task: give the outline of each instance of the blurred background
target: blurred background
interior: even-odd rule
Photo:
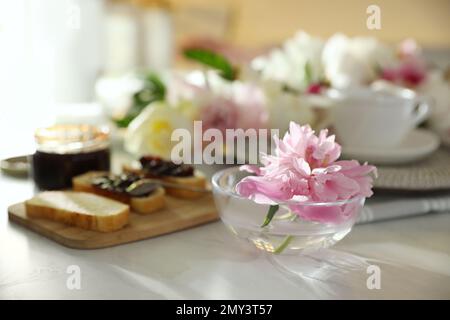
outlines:
[[[191,66],[180,54],[180,50],[187,45],[200,42],[247,60],[265,50],[280,44],[300,30],[325,38],[339,32],[352,36],[371,36],[393,45],[406,38],[414,38],[424,49],[426,55],[439,67],[446,68],[449,63],[450,41],[450,0],[379,0],[375,2],[381,9],[381,30],[369,30],[366,25],[367,15],[366,9],[374,1],[358,0],[328,1],[324,0],[214,0],[39,0],[0,0],[0,60],[1,156],[24,153],[33,148],[32,134],[36,127],[71,117],[91,121],[102,118],[102,107],[99,103],[98,90],[112,93],[108,98],[120,104],[114,94],[117,90],[115,82],[102,81],[106,79],[116,79],[136,70],[148,70],[163,71],[170,68],[185,69]],[[128,89],[133,91],[133,84],[127,82]]]

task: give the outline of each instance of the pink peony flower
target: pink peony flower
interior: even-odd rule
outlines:
[[[275,154],[280,158],[291,162],[301,158],[305,160],[311,169],[321,167],[325,167],[336,160],[340,156],[341,146],[335,142],[335,135],[327,136],[329,130],[323,129],[317,137],[309,125],[301,126],[291,121],[289,128],[289,132],[286,133],[282,140],[281,140],[274,136],[274,140],[276,147]]]
[[[340,145],[335,142],[334,136],[328,136],[327,130],[322,130],[317,137],[308,125],[302,126],[291,121],[289,130],[281,140],[274,136],[276,147],[273,155],[265,155],[262,159],[263,167],[249,166],[242,166],[240,170],[246,170],[256,175],[243,178],[236,186],[237,193],[260,204],[275,204],[293,200],[300,203],[289,205],[293,211],[303,218],[308,217],[313,220],[336,222],[343,218],[352,216],[349,207],[344,210],[344,205],[333,205],[319,210],[309,209],[305,211],[301,202],[323,202],[328,203],[355,198],[371,197],[372,193],[372,173],[376,174],[376,167],[366,164],[360,165],[357,160],[343,161],[337,161],[340,155],[341,149]]]

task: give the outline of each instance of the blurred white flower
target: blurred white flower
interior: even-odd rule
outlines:
[[[125,136],[124,144],[127,151],[135,155],[139,155],[150,154],[162,157],[166,159],[170,159],[171,150],[177,142],[171,142],[172,131],[178,128],[183,128],[192,132],[192,122],[183,114],[165,102],[157,101],[147,106],[141,114],[131,122],[127,129]]]
[[[268,128],[280,129],[280,135],[284,134],[289,128],[290,120],[300,124],[309,124],[313,127],[316,122],[316,118],[309,102],[301,95],[294,95],[291,93],[284,91],[279,85],[279,84],[273,81],[266,81],[261,84],[264,89],[266,97],[266,103],[269,115],[269,123]]]
[[[295,90],[304,91],[312,83],[319,82],[323,77],[323,72],[321,59],[321,55],[323,47],[323,41],[319,38],[313,37],[303,31],[299,31],[293,38],[289,39],[283,44],[282,48],[273,49],[268,55],[258,57],[253,60],[251,65],[255,69],[261,72],[261,76],[263,80],[274,80],[282,83]]]
[[[205,103],[205,99],[209,99],[205,95],[205,90],[204,73],[194,71],[186,75],[174,74],[167,80],[167,90],[166,99],[169,105],[173,106],[175,110],[181,113],[192,121],[198,119],[200,114],[200,106]]]
[[[375,80],[380,69],[390,66],[394,63],[395,59],[394,51],[389,47],[379,42],[376,38],[370,37],[358,37],[350,38],[342,34],[337,34],[328,39],[324,47],[322,57],[322,61],[327,79],[331,82],[332,87],[339,88],[368,85],[371,81]]]

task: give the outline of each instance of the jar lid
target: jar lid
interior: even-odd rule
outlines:
[[[98,127],[86,124],[60,124],[44,128],[40,128],[35,131],[35,138],[38,150],[51,153],[77,153],[94,151],[96,150],[105,148],[109,146],[109,131],[107,127]]]

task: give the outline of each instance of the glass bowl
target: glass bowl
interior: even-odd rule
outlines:
[[[279,203],[279,209],[268,226],[261,227],[267,215],[269,205],[258,204],[237,194],[235,187],[238,182],[250,173],[239,171],[239,166],[218,171],[212,178],[214,199],[222,221],[234,235],[253,244],[256,248],[269,253],[288,255],[306,251],[313,251],[331,246],[346,236],[350,231],[363,207],[365,201],[365,197],[356,197],[343,201],[318,203],[314,202],[291,201]]]

